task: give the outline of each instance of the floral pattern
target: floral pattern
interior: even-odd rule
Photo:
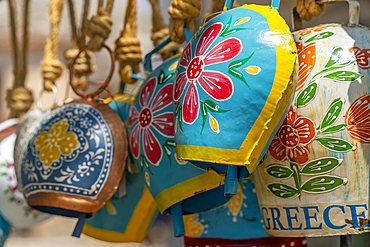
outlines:
[[[269,148],[270,154],[276,159],[280,161],[289,160],[293,160],[299,164],[302,164],[308,161],[308,156],[309,150],[307,146],[315,137],[315,125],[313,121],[296,113],[296,108],[292,106],[289,110],[287,117],[278,131],[271,144]]]
[[[129,115],[129,127],[136,125],[132,130],[130,137],[130,145],[133,156],[138,159],[140,155],[140,143],[142,143],[144,153],[148,161],[154,166],[158,166],[163,156],[163,151],[158,139],[153,131],[154,130],[161,134],[163,136],[170,138],[174,138],[174,129],[173,112],[167,112],[156,114],[156,113],[172,104],[172,90],[173,84],[168,84],[162,87],[154,97],[157,84],[157,78],[151,78],[142,88],[138,99],[141,107],[140,112],[138,111],[134,105],[131,107]]]
[[[364,69],[369,69],[370,67],[370,61],[369,63],[370,55],[370,49],[362,49],[358,47],[351,47],[349,51],[354,53],[359,68]]]
[[[74,196],[77,195],[83,197],[96,198],[99,194],[107,180],[113,163],[114,151],[114,139],[108,123],[100,111],[86,104],[71,103],[61,106],[53,111],[44,118],[32,136],[28,144],[28,148],[22,152],[20,163],[23,164],[20,171],[24,194],[28,196],[41,190],[45,191],[69,194]]]
[[[179,62],[179,67],[185,67],[186,71],[178,75],[174,84],[173,94],[174,102],[178,103],[183,93],[185,92],[182,111],[183,121],[188,124],[192,124],[198,119],[200,105],[197,85],[199,85],[209,97],[219,102],[225,101],[231,98],[234,93],[234,85],[229,76],[221,72],[212,70],[207,70],[206,67],[210,65],[220,64],[234,59],[239,56],[242,50],[242,43],[238,38],[232,37],[224,39],[209,49],[220,34],[223,27],[223,23],[219,22],[208,27],[201,35],[195,49],[195,53],[192,52],[192,42],[189,43],[183,52]],[[188,89],[184,88],[189,84]]]
[[[352,138],[360,142],[369,144],[370,142],[370,95],[364,95],[354,101],[348,109],[345,115],[345,121],[348,132]]]
[[[61,154],[66,156],[71,154],[79,145],[76,134],[71,132],[67,133],[68,125],[67,120],[61,120],[50,127],[49,132],[45,131],[41,132],[39,136],[35,140],[36,150],[40,152],[40,161],[46,166],[50,166],[54,161],[58,160]]]
[[[303,47],[303,44],[300,42],[296,42],[297,49],[298,55],[298,63],[299,67],[298,72],[298,76],[296,90],[297,92],[301,90],[315,65],[316,61],[316,43],[310,43],[307,45]]]

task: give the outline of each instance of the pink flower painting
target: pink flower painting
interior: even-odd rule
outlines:
[[[173,83],[164,86],[155,94],[157,83],[157,78],[150,78],[143,87],[139,95],[139,103],[141,107],[140,113],[133,104],[129,114],[129,121],[128,123],[130,127],[136,125],[132,130],[129,141],[133,156],[138,159],[140,155],[140,143],[142,143],[144,154],[148,161],[154,166],[158,166],[163,156],[163,151],[159,141],[154,131],[154,130],[163,136],[170,138],[174,138],[174,124],[172,107],[168,108],[172,111],[158,113],[167,107],[172,105],[172,91]]]
[[[192,49],[192,42],[189,43],[183,52],[179,62],[180,67],[186,68],[186,72],[179,73],[174,84],[173,95],[174,102],[178,103],[184,92],[185,94],[182,110],[183,121],[188,124],[192,124],[198,119],[200,104],[199,99],[198,86],[211,98],[219,102],[226,101],[231,98],[235,90],[233,82],[228,75],[218,71],[207,69],[207,66],[225,63],[238,57],[242,50],[242,42],[237,38],[233,37],[227,38],[214,45],[213,44],[219,35],[224,25],[220,22],[210,26],[202,33],[196,45],[194,55]]]

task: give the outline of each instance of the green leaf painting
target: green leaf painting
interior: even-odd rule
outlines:
[[[359,78],[360,76],[360,74],[356,72],[350,71],[338,71],[334,72],[324,76],[324,78],[330,79],[341,82],[350,82]]]
[[[180,103],[176,106],[175,115],[176,116],[179,123],[179,127],[181,131],[183,131],[182,126],[183,119],[182,116],[182,106]]]
[[[276,196],[280,198],[284,198],[285,199],[294,197],[298,195],[299,193],[299,191],[295,188],[285,184],[277,183],[272,183],[267,185],[268,190]]]
[[[204,105],[206,106],[209,111],[216,113],[222,113],[230,111],[231,110],[225,110],[221,109],[219,105],[218,105],[214,102],[210,100],[206,99],[208,100],[205,100]]]
[[[265,168],[265,172],[269,174],[271,176],[277,178],[288,178],[292,176],[293,172],[290,168],[283,166],[285,165],[275,164],[271,164]]]
[[[174,76],[174,73],[168,74],[167,77],[162,69],[160,69],[160,74],[158,76],[157,81],[158,79],[158,84],[160,85],[165,83],[171,78]]]
[[[329,137],[319,137],[314,140],[320,141],[319,142],[319,143],[329,150],[337,152],[347,152],[352,150],[352,151],[356,150],[356,146],[353,145],[347,141],[342,139]]]
[[[308,85],[302,90],[299,93],[297,99],[297,108],[305,106],[310,102],[311,102],[315,95],[316,95],[317,89],[317,82],[316,84],[315,82]]]
[[[338,98],[334,100],[328,108],[328,109],[321,123],[320,128],[322,130],[324,130],[333,125],[337,120],[342,110],[344,102],[345,102],[344,99],[340,98]]]
[[[324,134],[331,133],[332,133],[344,130],[346,129],[346,124],[338,124],[340,125],[336,125],[328,128],[321,132]]]
[[[325,66],[325,67],[329,67],[337,63],[341,57],[343,53],[343,49],[341,47],[338,47],[334,48],[330,57],[329,60]]]
[[[320,193],[332,191],[347,183],[347,179],[335,176],[320,176],[309,179],[302,186],[302,191],[309,193]]]
[[[306,43],[314,41],[316,41],[330,37],[335,34],[332,32],[322,32],[318,34],[313,36],[304,42]]]
[[[343,161],[342,159],[338,159],[334,157],[329,157],[325,158],[322,158],[311,161],[307,164],[301,169],[301,174],[308,175],[318,175],[328,173],[332,171],[338,167],[342,162]]]
[[[164,152],[168,158],[170,163],[170,167],[172,164],[172,159],[171,155],[172,153],[170,149],[171,148],[175,148],[176,146],[174,141],[172,140],[167,140],[163,143],[162,147],[163,145]]]
[[[236,78],[242,80],[249,88],[249,86],[246,80],[241,72],[236,69],[242,66],[246,63],[251,59],[255,52],[254,51],[251,55],[245,58],[234,61],[229,64],[228,69],[229,74],[235,77]]]
[[[206,107],[204,102],[201,102],[201,106],[202,120],[202,126],[201,133],[203,132],[205,124],[206,124],[207,118],[207,107]]]
[[[230,29],[231,24],[232,20],[232,15],[229,19],[228,23],[225,25],[221,31],[220,35],[221,37],[225,37],[234,33],[238,31],[245,30],[253,30],[253,28],[236,28]]]

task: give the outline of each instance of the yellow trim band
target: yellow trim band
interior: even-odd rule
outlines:
[[[223,184],[225,179],[224,176],[221,176],[212,171],[210,171],[205,173],[187,180],[181,183],[175,185],[162,191],[154,198],[161,213],[173,205],[181,201],[191,197],[198,193],[210,190],[218,187]]]
[[[283,19],[276,10],[269,6],[251,5],[243,5],[241,8],[251,9],[261,14],[266,18],[274,39],[281,41],[276,47],[276,71],[272,89],[260,114],[241,146],[239,150],[199,146],[193,145],[177,145],[177,151],[179,159],[188,160],[193,160],[223,164],[234,165],[247,165],[249,172],[252,172],[258,164],[258,160],[269,139],[285,111],[290,101],[294,88],[293,78],[294,70],[297,54],[295,47],[293,38],[288,27]],[[290,41],[286,42],[286,35],[290,35]]]
[[[154,214],[157,208],[153,198],[151,194],[146,186],[144,186],[143,194],[134,211],[127,225],[124,233],[120,233],[115,231],[106,230],[98,228],[85,224],[83,228],[82,233],[93,238],[109,242],[118,242],[122,243],[127,242],[133,242],[140,243],[144,240],[146,236],[151,222]]]

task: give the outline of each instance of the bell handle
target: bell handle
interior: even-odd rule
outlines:
[[[163,41],[158,45],[151,50],[145,57],[144,67],[146,72],[152,72],[153,68],[152,67],[152,59],[151,61],[152,56],[172,41],[170,37],[167,38],[167,39]],[[187,43],[191,40],[192,36],[190,29],[186,28],[184,28],[184,32],[186,41]]]
[[[333,4],[343,2],[348,2],[349,6],[349,25],[352,26],[357,26],[360,24],[359,23],[360,3],[356,0],[319,0],[321,1],[316,1],[316,3],[321,4]],[[292,9],[292,29],[293,31],[301,29],[303,25],[302,24],[302,20],[299,15],[295,5]]]
[[[227,10],[233,9],[232,8],[234,1],[235,0],[226,0],[225,3],[224,8],[225,12]],[[271,5],[274,9],[278,11],[279,9],[280,4],[280,0],[271,0]]]
[[[83,52],[89,47],[86,45],[83,47],[81,49],[74,59],[73,60],[70,66],[70,75],[69,79],[70,81],[70,85],[75,93],[81,97],[85,99],[90,98],[92,98],[98,95],[104,91],[104,90],[108,85],[113,75],[114,70],[115,66],[115,58],[114,54],[110,48],[104,44],[101,46],[104,47],[108,52],[110,56],[111,60],[111,68],[108,76],[104,82],[104,83],[98,90],[93,93],[89,94],[84,94],[78,91],[76,87],[73,84],[73,79],[74,65],[77,59],[81,54]]]

